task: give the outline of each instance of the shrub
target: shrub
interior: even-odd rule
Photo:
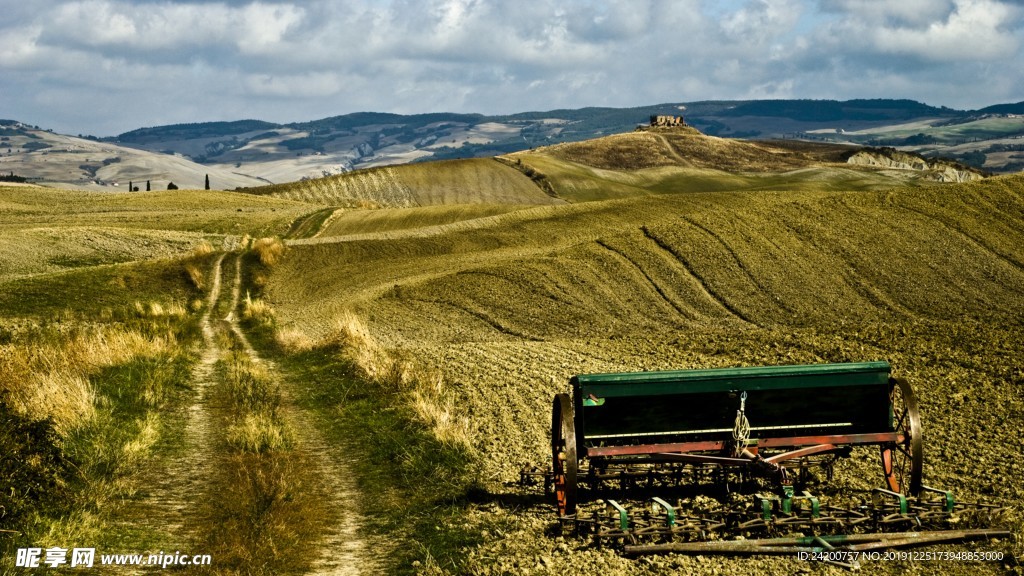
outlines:
[[[285,247],[283,243],[279,238],[273,237],[266,237],[255,240],[253,244],[253,249],[257,254],[261,263],[266,266],[275,266],[285,251]]]
[[[4,397],[0,394],[0,488],[0,524],[6,528],[19,529],[30,514],[48,502],[61,499],[65,491],[65,486],[61,478],[66,476],[69,465],[59,448],[58,437],[50,419],[34,420],[11,408]]]

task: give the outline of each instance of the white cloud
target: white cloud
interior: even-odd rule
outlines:
[[[296,6],[255,3],[237,10],[230,14],[225,29],[237,32],[233,35],[242,54],[273,54],[276,48],[286,43],[286,35],[295,29],[303,21],[305,13],[302,8]]]
[[[966,60],[987,60],[1004,57],[1017,51],[1019,42],[1012,31],[1004,29],[1004,24],[1011,19],[1012,9],[1006,5],[988,0],[958,0],[954,11],[944,20],[933,21],[923,28],[885,27],[879,29],[872,35],[880,50],[891,52],[909,54],[936,61]]]
[[[887,54],[938,63],[957,61],[1009,59],[1020,49],[1021,11],[1019,7],[995,0],[955,0],[951,2],[930,2],[926,0],[906,0],[892,3],[872,2],[868,0],[845,0],[831,3],[831,8],[842,8],[842,17],[829,26],[830,49],[841,52],[841,43],[847,43],[862,54]]]
[[[851,19],[872,24],[883,23],[891,23],[912,28],[926,27],[933,22],[945,19],[954,10],[955,0],[901,0],[897,1],[877,0],[825,0],[821,2],[823,9],[845,14]]]
[[[274,121],[307,119],[361,110],[419,112],[444,110],[493,113],[594,105],[628,106],[670,101],[764,97],[908,97],[953,107],[1024,99],[1024,56],[1021,52],[1022,10],[1019,4],[989,0],[749,0],[742,2],[658,0],[306,0],[250,1],[38,0],[17,3],[0,23],[0,115],[45,124],[60,100],[82,104],[74,132],[95,130],[102,134],[167,121],[257,116]],[[59,113],[71,123],[73,106]]]
[[[337,95],[343,88],[343,80],[333,73],[314,72],[310,73],[283,75],[257,74],[246,76],[244,83],[247,93],[255,97],[268,96],[279,98],[289,98],[293,97],[302,98],[328,97]]]

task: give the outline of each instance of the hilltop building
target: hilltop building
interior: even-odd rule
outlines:
[[[683,116],[661,115],[651,115],[650,120],[650,126],[654,127],[659,126],[669,127],[686,126]]]

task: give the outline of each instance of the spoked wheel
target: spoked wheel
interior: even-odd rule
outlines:
[[[889,490],[913,496],[918,496],[922,485],[923,449],[922,429],[917,401],[912,389],[906,379],[896,378],[889,395],[893,411],[894,431],[902,436],[901,440],[880,446],[883,472]]]
[[[551,441],[553,461],[553,475],[557,509],[560,517],[575,514],[577,501],[577,455],[574,424],[574,410],[571,397],[567,394],[557,394],[554,399],[552,413],[552,432]]]

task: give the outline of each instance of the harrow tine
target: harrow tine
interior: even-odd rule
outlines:
[[[829,550],[864,551],[918,546],[930,544],[1001,538],[1012,538],[1012,532],[1005,530],[949,530],[933,532],[913,532],[839,535],[700,542],[626,546],[623,551],[627,555],[639,555],[673,553],[688,554],[760,555],[794,555],[801,552],[820,552]]]

